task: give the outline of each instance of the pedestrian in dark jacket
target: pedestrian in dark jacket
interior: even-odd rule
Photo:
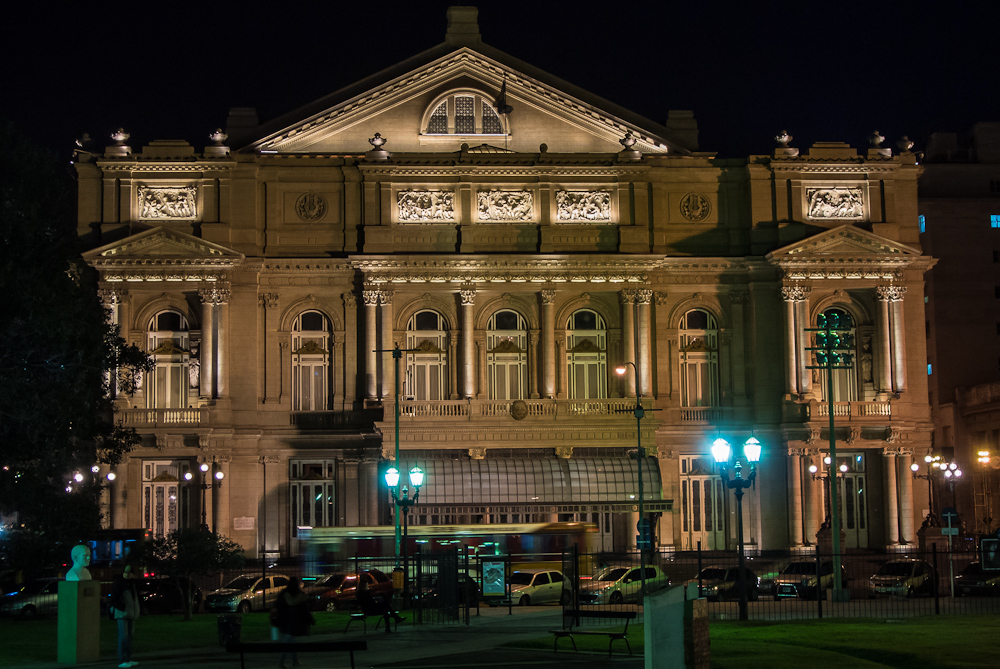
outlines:
[[[113,586],[110,603],[113,616],[117,622],[118,630],[118,649],[119,668],[123,669],[136,666],[138,663],[131,660],[132,652],[132,640],[135,620],[139,617],[139,596],[137,591],[132,565],[126,565],[122,574],[116,577]]]
[[[299,578],[291,577],[288,585],[278,596],[275,607],[275,625],[279,631],[278,640],[283,643],[293,643],[297,637],[308,635],[310,626],[315,623],[309,608],[310,597],[301,590]],[[299,665],[296,652],[288,653],[283,652],[279,664],[280,669],[286,669],[285,659],[290,655],[293,667]]]

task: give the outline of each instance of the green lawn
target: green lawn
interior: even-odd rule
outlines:
[[[861,619],[760,623],[716,622],[711,625],[712,669],[795,669],[825,667],[897,667],[905,669],[980,667],[1000,666],[1000,616],[973,616],[931,616],[894,621]],[[135,643],[137,652],[157,651],[218,646],[216,614],[198,614],[193,622],[184,622],[179,615],[141,617],[136,626]],[[0,656],[0,667],[22,666],[31,662],[53,662],[56,658],[56,622],[54,618],[35,620],[3,620],[4,639]],[[243,615],[243,639],[268,639],[269,618],[263,613]],[[318,612],[315,634],[343,630],[349,614]],[[117,627],[105,619],[101,631],[101,651],[103,657],[114,657]],[[606,652],[608,640],[594,637],[579,637],[578,648]],[[635,653],[640,653],[643,646],[643,627],[631,625],[629,639]],[[543,635],[533,640],[516,646],[552,650],[552,635]],[[624,652],[624,646],[618,641],[615,652]]]
[[[716,622],[711,624],[711,653],[713,669],[794,669],[826,667],[851,668],[897,667],[907,669],[977,667],[994,667],[1000,665],[1000,637],[997,633],[1000,620],[997,616],[931,616],[895,621],[872,619],[845,619],[764,623]],[[607,652],[607,640],[599,637],[580,637],[576,639],[578,649]],[[638,654],[643,647],[643,625],[629,628],[629,643]],[[553,639],[549,635],[517,646],[551,650]],[[615,652],[625,652],[624,644],[616,641]]]

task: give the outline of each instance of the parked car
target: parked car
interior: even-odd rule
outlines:
[[[263,577],[256,575],[241,575],[220,588],[208,594],[204,601],[206,611],[213,612],[235,612],[245,613],[253,611],[264,611],[268,610],[282,590],[289,584],[289,577],[282,575],[271,575]]]
[[[738,577],[739,571],[738,567],[709,566],[702,569],[697,578],[690,582],[700,583],[700,595],[711,601],[734,600],[739,598]],[[756,601],[759,597],[760,578],[746,566],[744,574],[747,587],[747,600]]]
[[[934,585],[934,571],[932,566],[925,561],[913,559],[901,559],[888,562],[882,565],[878,571],[870,577],[871,596],[884,594],[910,597],[920,595],[932,596]]]
[[[817,595],[817,579],[821,591],[831,589],[834,585],[832,560],[823,560],[821,567],[819,580],[816,575],[817,565],[816,560],[792,561],[774,578],[772,586],[772,593],[775,600],[787,597],[795,597],[815,599]],[[846,589],[848,580],[845,567],[841,563],[841,579],[842,587]]]
[[[512,602],[522,606],[549,603],[563,603],[564,577],[562,571],[545,569],[526,569],[513,572],[509,579]]]
[[[458,575],[458,582],[457,601],[463,605],[473,608],[481,597],[481,590],[477,581],[470,575],[463,573]],[[442,593],[440,587],[438,574],[422,574],[419,595],[421,602],[431,606],[436,606],[442,603]]]
[[[979,595],[996,596],[1000,595],[1000,571],[994,570],[983,570],[980,562],[976,561],[967,565],[955,579],[955,596]]]
[[[320,578],[312,584],[303,588],[304,592],[313,597],[313,609],[331,611],[353,607],[356,602],[359,579],[368,584],[369,591],[373,597],[381,597],[387,600],[393,595],[393,585],[391,579],[381,571],[374,569],[366,569],[359,572],[338,572],[329,574]]]
[[[183,593],[187,593],[189,584],[187,577],[158,577],[156,578],[147,578],[139,580],[136,585],[140,600],[140,612],[146,614],[168,613],[185,610]],[[203,597],[201,588],[191,583],[191,609],[194,613],[200,608]]]
[[[58,579],[43,579],[28,584],[15,591],[6,594],[0,597],[0,615],[28,617],[39,615],[53,615],[57,613],[58,607]]]
[[[597,572],[589,579],[581,580],[579,598],[580,604],[619,604],[627,602],[637,602],[641,597],[642,573],[640,566],[606,567]],[[645,566],[646,593],[650,593],[670,586],[670,580],[660,568],[654,565]]]

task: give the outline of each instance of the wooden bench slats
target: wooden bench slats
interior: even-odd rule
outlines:
[[[351,669],[355,667],[354,651],[367,650],[367,641],[361,640],[350,640],[346,641],[308,641],[299,643],[275,642],[238,642],[227,644],[226,651],[231,652],[240,652],[241,669],[245,667],[244,655],[248,653],[278,653],[293,652],[297,653],[310,652],[350,652]]]
[[[622,639],[626,644],[630,656],[633,654],[627,636],[629,622],[637,617],[637,612],[606,611],[564,610],[563,617],[571,619],[569,627],[559,630],[549,630],[554,636],[553,652],[558,652],[558,639],[563,638],[569,638],[575,652],[577,649],[573,635],[582,635],[605,636],[609,637],[609,658],[613,653],[613,641]],[[613,631],[579,630],[579,618],[599,618],[625,620],[625,625],[622,631]]]

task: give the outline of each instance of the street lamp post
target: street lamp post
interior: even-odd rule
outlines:
[[[206,497],[206,493],[208,489],[220,488],[224,477],[224,472],[215,469],[215,462],[213,458],[211,469],[215,470],[211,477],[208,474],[210,467],[209,463],[202,463],[199,468],[201,472],[201,482],[198,484],[193,484],[201,488],[201,527],[208,530],[207,518]],[[189,471],[184,474],[185,480],[190,483],[193,479],[193,474]]]
[[[806,366],[810,369],[821,369],[826,371],[826,396],[829,421],[829,453],[833,466],[829,467],[830,483],[830,500],[833,574],[841,574],[840,524],[837,476],[837,460],[836,445],[833,373],[835,369],[851,369],[853,344],[852,325],[849,315],[843,313],[844,318],[841,322],[841,312],[832,311],[826,314],[820,314],[817,319],[818,328],[806,328],[806,331],[815,332],[815,346],[806,348],[815,352],[817,365]],[[833,601],[844,601],[841,578],[834,578],[833,583]]]
[[[979,508],[976,508],[977,515],[976,522],[976,530],[983,534],[988,534],[992,533],[992,493],[988,467],[991,465],[991,454],[989,450],[983,449],[978,451],[977,456],[977,460],[980,466],[980,488],[983,502],[982,506],[983,516],[979,516]],[[974,489],[974,496],[978,494]],[[985,532],[981,531],[985,527]]]
[[[730,480],[728,474],[728,465],[732,456],[732,450],[729,442],[719,436],[712,445],[712,454],[719,467],[719,475],[728,488],[734,491],[737,502],[738,581],[739,603],[739,620],[748,620],[748,586],[746,578],[742,502],[744,490],[754,485],[756,476],[756,463],[759,461],[762,449],[759,441],[751,435],[745,443],[743,449],[745,458],[750,465],[750,473],[746,479],[742,478],[742,465],[738,457],[733,466],[736,476]]]
[[[408,497],[408,490],[405,485],[402,489],[401,497],[396,491],[400,481],[400,475],[398,469],[391,467],[385,472],[385,478],[393,502],[399,510],[397,517],[402,514],[402,547],[403,569],[403,601],[408,603],[408,585],[409,581],[408,562],[408,514],[410,507],[417,505],[420,489],[424,481],[424,471],[415,465],[409,472],[409,480],[415,491],[412,499]]]
[[[632,412],[636,419],[637,429],[636,435],[637,445],[638,504],[639,520],[637,524],[637,548],[640,554],[640,565],[641,591],[643,598],[646,592],[646,586],[645,551],[651,549],[651,529],[649,523],[644,514],[644,486],[642,468],[645,452],[641,440],[641,419],[646,415],[641,403],[640,383],[636,366],[630,361],[616,367],[615,371],[619,376],[623,376],[627,370],[628,366],[632,367],[636,384],[636,402]]]
[[[946,481],[953,498],[951,506],[955,507],[955,500],[954,485],[964,474],[956,462],[944,460],[940,455],[932,456],[928,454],[924,459],[928,470],[926,474],[919,474],[919,465],[915,463],[911,464],[912,475],[914,479],[928,480],[929,508],[928,516],[925,520],[925,524],[932,526],[938,526],[940,520],[941,504],[937,497],[936,490],[933,482],[935,477],[941,477]]]

